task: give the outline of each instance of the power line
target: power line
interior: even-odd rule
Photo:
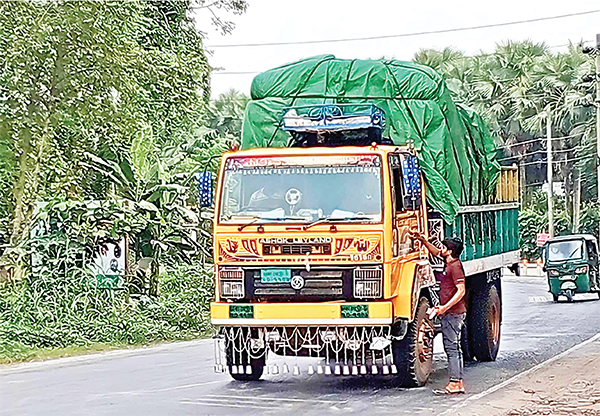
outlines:
[[[547,138],[545,137],[539,137],[541,138],[537,138],[525,141],[506,145],[498,146],[497,149],[502,149],[517,146],[523,145],[535,142],[542,140],[547,140]],[[567,135],[569,136],[555,137],[554,137],[550,139],[554,141],[557,140],[562,140],[570,138],[576,137],[579,135]]]
[[[482,29],[537,22],[564,18],[591,14],[600,12],[600,10],[592,10],[590,11],[560,15],[531,19],[493,24],[466,27],[427,31],[390,35],[385,35],[365,37],[304,41],[279,42],[259,43],[235,44],[207,45],[207,47],[212,48],[250,47],[271,46],[278,46],[308,44],[335,43],[349,42],[408,37],[447,33],[465,31]]]
[[[557,161],[553,161],[552,164],[558,164],[562,163],[575,162],[586,159],[589,159],[594,158],[590,155],[585,155],[587,156],[576,157],[578,158],[566,159]],[[548,162],[545,160],[539,160],[541,161],[537,161],[525,163],[520,166],[525,166],[537,164],[545,164]]]
[[[214,69],[210,75],[249,75],[258,74],[266,70],[258,71],[214,71]],[[498,82],[496,83],[504,82],[508,82],[513,80],[513,78],[509,79],[495,80],[488,80],[474,81],[464,84],[469,84],[489,82]],[[494,56],[496,53],[479,53],[481,54],[469,55],[465,55],[464,58],[474,58]],[[547,48],[556,48],[568,46],[573,44],[563,44],[561,45],[555,45],[547,46]],[[591,40],[581,41],[582,44],[596,42]],[[450,79],[456,79],[455,77]]]
[[[516,155],[497,159],[498,162],[506,160],[518,158],[522,158],[534,155],[541,153],[547,153],[547,150],[539,150],[533,152]],[[562,149],[551,152],[554,154],[563,153],[571,151],[576,151],[580,149],[580,146],[574,146],[574,147],[566,149]]]

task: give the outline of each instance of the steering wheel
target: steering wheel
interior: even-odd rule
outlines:
[[[288,204],[293,206],[299,203],[303,194],[300,191],[295,188],[291,188],[286,192],[285,197],[285,199]]]

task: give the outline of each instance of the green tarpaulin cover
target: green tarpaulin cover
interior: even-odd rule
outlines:
[[[323,104],[374,104],[385,112],[386,126],[383,135],[399,145],[406,144],[408,140],[414,140],[424,175],[430,204],[449,222],[453,222],[460,205],[475,205],[487,203],[495,188],[500,169],[496,160],[496,147],[483,120],[472,110],[454,103],[442,77],[431,68],[413,63],[395,60],[354,60],[338,59],[331,55],[322,55],[295,62],[261,73],[254,78],[251,88],[251,100],[246,109],[242,132],[242,148],[267,147],[286,147],[290,140],[290,134],[280,128],[284,107]]]

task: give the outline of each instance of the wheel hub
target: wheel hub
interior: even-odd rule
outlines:
[[[433,348],[434,330],[427,320],[423,320],[419,328],[417,341],[418,349],[418,355],[420,362],[424,363],[428,361],[432,358],[433,354]]]
[[[492,341],[494,346],[498,344],[500,336],[500,315],[498,307],[494,304],[491,308],[491,323]]]

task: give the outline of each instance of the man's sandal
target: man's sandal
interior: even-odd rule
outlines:
[[[432,391],[434,395],[450,395],[465,394],[465,390],[464,389],[454,390],[450,390],[446,388],[442,389],[435,389]]]

